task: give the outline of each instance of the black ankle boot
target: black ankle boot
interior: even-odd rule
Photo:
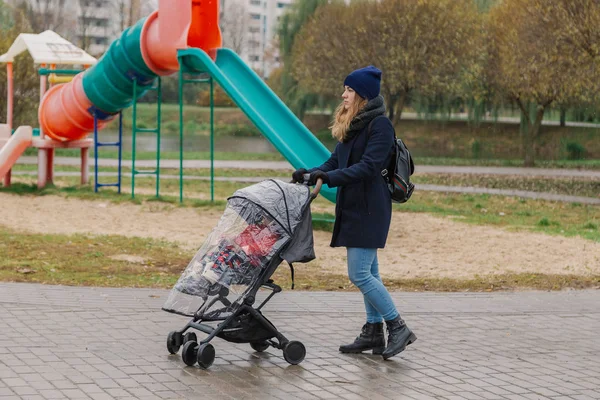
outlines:
[[[388,333],[388,344],[382,355],[384,360],[385,360],[396,355],[404,350],[406,346],[416,341],[417,337],[406,325],[403,320],[398,317],[397,318],[386,322]]]
[[[382,354],[385,348],[385,339],[383,329],[383,323],[366,323],[362,328],[361,333],[352,344],[344,345],[340,346],[339,351],[343,353],[360,353],[367,350],[373,350],[373,354],[379,355]]]

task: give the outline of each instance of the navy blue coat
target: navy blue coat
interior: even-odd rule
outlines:
[[[387,239],[391,218],[391,196],[381,172],[389,163],[394,141],[394,132],[392,122],[386,117],[379,117],[371,124],[371,135],[367,141],[368,125],[347,143],[338,143],[330,157],[325,163],[311,171],[319,169],[327,173],[329,180],[329,187],[338,187],[336,202],[336,216],[331,244],[332,247],[339,247],[384,248]]]

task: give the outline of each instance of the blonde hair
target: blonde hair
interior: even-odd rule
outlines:
[[[356,94],[353,102],[348,109],[345,108],[343,102],[337,107],[332,125],[329,127],[332,131],[332,136],[340,142],[342,142],[345,138],[351,123],[354,118],[363,107],[369,102]]]

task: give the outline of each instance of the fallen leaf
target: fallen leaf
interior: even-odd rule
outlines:
[[[21,268],[16,271],[22,274],[29,274],[37,272],[34,270],[26,268]]]

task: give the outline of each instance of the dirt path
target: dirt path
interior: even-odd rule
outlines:
[[[394,214],[387,247],[379,253],[380,270],[385,277],[443,277],[468,278],[477,275],[499,274],[509,272],[536,272],[552,274],[600,274],[600,244],[581,239],[522,232],[510,232],[499,228],[469,225],[449,219],[420,214],[402,213],[398,212]],[[191,249],[199,248],[207,234],[216,224],[222,214],[221,210],[202,210],[178,207],[161,203],[148,203],[142,206],[130,204],[114,204],[104,201],[88,201],[51,196],[35,197],[0,194],[0,224],[16,230],[43,233],[76,233],[113,234],[154,238],[177,242]],[[313,261],[324,269],[345,274],[345,248],[329,248],[330,233],[315,231],[317,261]]]

